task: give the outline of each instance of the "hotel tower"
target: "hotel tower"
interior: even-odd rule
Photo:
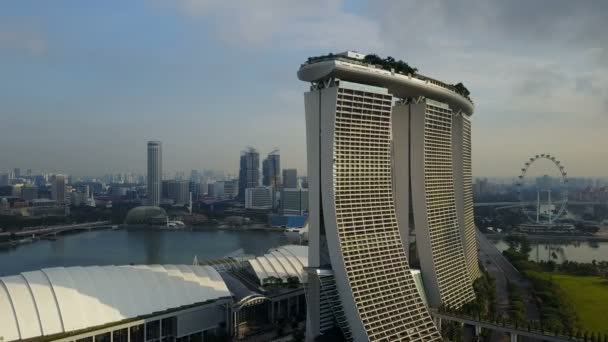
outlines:
[[[372,65],[362,54],[347,52],[342,54],[311,58],[298,71],[299,80],[310,82],[311,88],[305,95],[309,190],[309,262],[307,339],[311,340],[333,327],[338,327],[349,341],[440,341],[441,337],[427,309],[444,305],[458,307],[474,298],[472,282],[479,274],[472,207],[471,182],[470,116],[473,111],[473,103],[454,87],[418,74],[404,74],[386,66]],[[413,276],[408,264],[410,225],[414,228],[423,284]],[[418,288],[422,285],[428,302],[424,301]]]

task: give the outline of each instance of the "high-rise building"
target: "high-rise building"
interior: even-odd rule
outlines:
[[[62,175],[55,175],[52,183],[51,190],[51,196],[52,200],[56,201],[57,204],[61,205],[66,204],[66,176]]]
[[[250,147],[246,150],[241,152],[240,160],[239,179],[239,198],[244,201],[245,197],[245,189],[258,187],[260,184],[260,172],[259,153],[254,148]]]
[[[297,169],[284,169],[283,172],[283,188],[287,188],[291,189],[298,188],[298,184]]]
[[[147,145],[147,199],[148,205],[157,206],[160,204],[162,188],[162,145],[160,141],[149,141]]]
[[[167,186],[167,198],[172,200],[174,204],[185,205],[189,203],[190,197],[190,189],[188,180],[170,180],[166,182]]]
[[[469,242],[473,248],[470,261],[477,268],[477,252],[474,226],[465,226],[463,172],[463,161],[453,159],[456,155],[462,158],[461,138],[462,131],[453,130],[455,116],[459,114],[447,104],[426,98],[411,104],[396,106],[398,113],[403,119],[409,117],[410,145],[409,150],[411,195],[416,241],[425,287],[430,305],[436,307],[443,304],[453,307],[459,307],[475,298],[471,280],[479,273],[471,274],[467,262],[464,236],[473,238]],[[399,148],[395,148],[395,153],[407,153]],[[405,130],[406,122],[399,129]],[[403,175],[405,171],[397,175]]]
[[[457,307],[474,298],[471,263],[477,259],[473,225],[468,213],[473,204],[470,198],[470,127],[462,120],[462,130],[454,120],[469,119],[474,105],[460,89],[415,73],[405,74],[392,67],[369,65],[362,54],[349,52],[310,60],[299,69],[298,78],[313,84],[305,96],[308,167],[309,210],[309,266],[307,335],[311,340],[336,323],[348,340],[364,341],[440,341],[441,337],[417,291],[408,263],[410,217],[413,217],[425,289],[431,308],[442,304]],[[409,215],[410,197],[414,214]],[[330,300],[332,293],[337,293],[337,300]]]
[[[267,158],[263,161],[262,165],[263,173],[263,179],[262,184],[265,186],[271,186],[276,188],[280,185],[281,181],[281,177],[280,172],[281,172],[280,161],[280,156],[277,149],[268,154]]]
[[[234,179],[235,180],[230,180],[224,181],[224,193],[225,199],[234,199],[238,194],[239,189],[238,188],[238,180]]]
[[[253,188],[249,188],[245,189],[245,209],[262,210],[267,210],[272,209],[273,203],[272,204],[273,197],[272,193],[274,189],[271,187],[257,187]]]
[[[9,173],[3,173],[5,174],[0,174],[0,186],[7,185],[11,184],[10,183],[10,178]]]
[[[31,201],[38,198],[38,186],[34,185],[25,185],[22,189],[22,193],[21,195],[22,199],[26,200],[27,201]]]
[[[14,168],[14,178],[21,178],[21,169],[19,168]]]
[[[281,204],[281,210],[284,215],[302,215],[308,211],[308,190],[299,188],[291,189],[283,188],[281,192],[280,200]]]

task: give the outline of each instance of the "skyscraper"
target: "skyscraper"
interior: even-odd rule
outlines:
[[[293,189],[298,187],[297,170],[298,169],[284,169],[283,172],[283,188]]]
[[[167,192],[167,198],[173,200],[173,204],[186,205],[189,203],[190,197],[189,185],[189,181],[185,180],[171,180],[166,182]]]
[[[241,152],[240,160],[239,179],[239,192],[238,196],[243,202],[245,199],[245,189],[258,187],[260,184],[260,172],[259,153],[254,148],[250,147]]]
[[[147,145],[147,199],[148,205],[157,206],[160,204],[162,188],[162,145],[160,141],[149,141]]]
[[[299,79],[312,83],[310,91],[305,94],[309,196],[309,268],[307,338],[312,339],[333,325],[327,318],[329,311],[346,337],[358,341],[435,341],[441,338],[417,290],[408,266],[409,202],[412,197],[414,222],[425,288],[431,307],[443,304],[458,306],[474,297],[464,240],[470,238],[468,220],[463,211],[468,209],[470,186],[454,184],[467,182],[470,165],[470,148],[454,149],[454,145],[470,143],[470,136],[461,141],[453,135],[462,131],[452,127],[452,116],[470,116],[473,111],[473,103],[454,87],[418,74],[396,72],[395,67],[370,65],[365,55],[349,52],[311,59],[298,70]],[[469,259],[476,260],[476,247]]]
[[[62,175],[55,175],[52,183],[51,190],[51,198],[61,205],[66,204],[66,176]]]
[[[268,154],[267,158],[263,161],[262,165],[263,173],[263,179],[262,184],[265,186],[271,186],[277,188],[281,182],[281,178],[280,174],[281,170],[279,150],[274,150]]]

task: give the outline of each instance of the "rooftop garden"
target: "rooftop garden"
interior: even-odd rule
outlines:
[[[358,59],[336,54],[330,53],[329,54],[313,57],[309,57],[307,60],[307,64],[315,63],[330,60],[340,59],[359,64],[364,64],[373,65],[382,69],[405,75],[410,75],[423,80],[431,79],[428,77],[418,74],[418,69],[401,60],[397,60],[390,56],[383,58],[375,54],[369,54],[364,57],[364,59]],[[470,100],[470,91],[465,87],[463,83],[460,82],[452,85],[445,84],[446,87],[465,97]],[[440,81],[434,80],[434,81],[438,82]]]

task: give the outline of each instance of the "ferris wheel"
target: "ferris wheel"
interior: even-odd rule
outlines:
[[[568,181],[567,174],[564,167],[556,157],[549,154],[540,154],[533,157],[526,161],[516,184],[517,188],[518,197],[522,210],[529,220],[540,224],[541,212],[542,211],[547,218],[547,223],[552,224],[557,219],[561,217],[566,211],[568,199],[568,189],[567,185]],[[531,212],[529,209],[531,202],[524,200],[524,189],[526,176],[531,166],[537,161],[543,159],[550,161],[556,168],[559,174],[559,195],[557,199],[552,202],[551,195],[552,189],[548,187],[544,188],[537,186],[536,193],[536,217],[532,217]],[[547,205],[545,210],[541,210],[541,197],[546,192],[547,200]]]

